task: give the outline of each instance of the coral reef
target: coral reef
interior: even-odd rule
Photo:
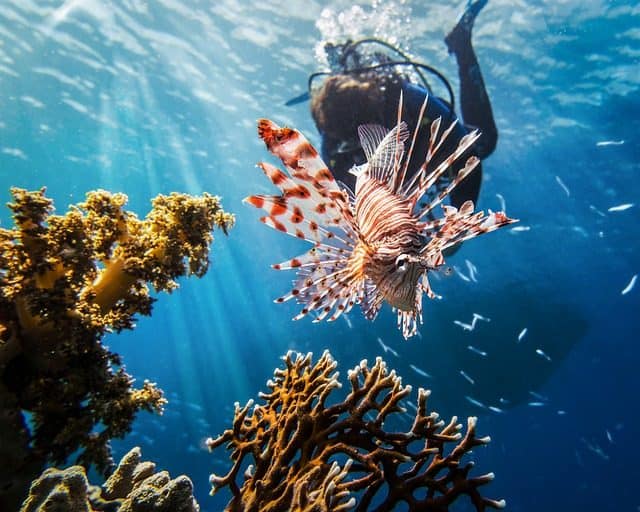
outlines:
[[[476,509],[503,508],[506,502],[482,497],[478,488],[493,479],[493,473],[474,477],[468,476],[474,463],[461,461],[474,447],[487,444],[490,437],[476,438],[476,418],[468,418],[466,434],[462,436],[456,416],[447,425],[434,412],[427,414],[426,403],[429,391],[419,389],[416,413],[410,430],[406,432],[386,431],[382,426],[395,415],[408,413],[401,404],[411,392],[411,386],[403,386],[400,378],[379,357],[370,369],[366,360],[347,374],[352,388],[344,400],[332,405],[326,404],[329,395],[340,386],[336,364],[327,351],[313,366],[310,355],[290,354],[284,356],[285,368],[276,370],[268,385],[271,391],[260,395],[265,404],[255,406],[252,400],[242,408],[237,403],[232,428],[206,442],[211,450],[227,445],[233,465],[225,476],[211,475],[212,493],[228,486],[233,496],[226,509],[233,511],[318,511],[365,510],[392,511],[402,502],[412,511],[445,511],[460,496],[467,495]],[[243,482],[237,482],[242,473]]]
[[[111,352],[100,341],[107,332],[133,328],[136,315],[150,315],[154,298],[149,295],[148,282],[157,291],[171,291],[177,287],[176,279],[185,275],[201,276],[207,271],[209,247],[213,239],[212,231],[215,226],[226,232],[233,225],[234,217],[223,211],[218,198],[207,194],[197,197],[174,193],[154,198],[151,211],[143,220],[124,210],[126,195],[100,191],[88,192],[85,202],[71,207],[65,215],[53,215],[53,202],[41,191],[29,191],[13,188],[11,208],[15,225],[14,229],[0,229],[0,432],[2,436],[1,460],[12,462],[0,469],[0,509],[15,509],[10,504],[22,501],[28,484],[47,463],[63,464],[72,453],[78,451],[78,462],[86,466],[93,463],[104,475],[113,467],[108,440],[127,434],[137,411],[144,410],[161,413],[165,400],[160,389],[146,380],[140,388],[133,388],[133,378],[126,373],[117,354]]]
[[[155,473],[155,464],[151,462],[141,462],[140,448],[136,447],[124,456],[115,471],[102,487],[90,486],[87,480],[85,469],[81,466],[75,466],[62,470],[49,468],[32,484],[27,498],[22,505],[21,512],[90,512],[96,511],[123,512],[199,512],[199,507],[193,496],[193,486],[188,477],[182,476],[172,480],[166,471]]]

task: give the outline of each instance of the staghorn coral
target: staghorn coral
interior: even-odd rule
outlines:
[[[113,474],[102,487],[90,486],[87,480],[85,469],[81,466],[75,466],[62,470],[50,468],[32,483],[28,496],[22,505],[20,512],[91,512],[95,511],[122,512],[199,512],[199,507],[193,496],[193,485],[187,476],[180,476],[172,480],[166,471],[155,473],[155,464],[151,462],[141,462],[141,452],[139,447],[135,447],[124,456]]]
[[[208,253],[214,226],[226,231],[233,225],[234,217],[223,211],[218,198],[207,194],[197,197],[174,193],[153,199],[151,212],[142,220],[124,208],[128,197],[99,190],[88,193],[85,202],[71,207],[65,215],[52,215],[53,203],[43,192],[13,188],[11,208],[15,224],[14,229],[0,229],[0,402],[3,406],[0,429],[13,431],[16,441],[9,450],[15,465],[11,473],[0,472],[0,508],[23,498],[27,483],[42,470],[45,463],[62,464],[74,452],[79,449],[78,462],[85,465],[94,464],[104,474],[112,468],[109,439],[127,434],[137,411],[144,410],[161,413],[165,400],[160,389],[146,380],[138,390],[133,387],[133,379],[125,371],[117,354],[111,352],[100,341],[107,332],[133,328],[136,315],[150,315],[154,298],[149,295],[148,282],[158,291],[171,291],[177,287],[176,278],[191,274],[203,276],[209,266]]]
[[[490,437],[478,438],[475,433],[476,418],[468,418],[466,435],[462,436],[456,416],[447,425],[434,412],[427,414],[426,403],[429,391],[419,389],[416,414],[409,432],[389,432],[382,427],[395,413],[407,413],[401,403],[411,392],[411,386],[403,386],[395,371],[389,372],[380,357],[370,369],[366,360],[347,374],[352,388],[344,400],[327,406],[327,400],[332,391],[340,386],[335,362],[327,352],[312,366],[311,354],[294,356],[290,351],[284,358],[285,368],[276,370],[268,385],[272,392],[260,394],[266,403],[257,406],[251,401],[241,408],[237,403],[232,428],[206,442],[211,450],[227,445],[233,465],[225,476],[211,475],[212,493],[228,486],[233,496],[226,509],[259,512],[290,510],[311,512],[353,510],[391,511],[403,502],[412,510],[445,511],[460,495],[467,495],[478,511],[505,507],[505,502],[482,497],[478,488],[493,479],[493,473],[470,478],[471,462],[462,463],[461,458],[476,446],[487,444]],[[248,461],[252,462],[243,473],[243,483],[238,483],[239,474]]]

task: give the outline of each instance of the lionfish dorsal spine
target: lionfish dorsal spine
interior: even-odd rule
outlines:
[[[439,117],[431,123],[430,132],[429,148],[427,154],[423,163],[412,179],[403,189],[403,194],[409,198],[414,206],[418,201],[426,192],[448,169],[451,164],[438,166],[433,172],[428,172],[429,166],[433,158],[438,152],[457,124],[458,120],[456,118],[443,133],[439,136],[441,122],[441,118]],[[451,162],[455,161],[455,157]],[[446,161],[450,160],[451,156]]]
[[[451,191],[471,173],[478,165],[480,161],[477,157],[472,156],[468,158],[463,169],[459,170],[455,178],[429,203],[422,208],[418,213],[417,218],[422,219],[447,197]]]
[[[401,89],[399,99],[399,105],[397,113],[396,129],[398,130],[396,133],[396,142],[401,149],[401,151],[395,153],[394,161],[390,177],[391,181],[390,183],[392,186],[398,173],[404,152],[404,141],[408,136],[408,132],[404,140],[400,141],[400,129],[403,124],[402,118],[403,104],[403,93]],[[406,130],[406,123],[405,128]]]
[[[436,150],[437,135],[439,132],[442,119],[440,116],[431,123],[430,128],[430,136],[429,145],[425,161],[429,162],[433,156]],[[448,133],[453,130],[457,121],[457,117],[456,120],[450,125]]]
[[[447,172],[462,155],[470,149],[480,136],[479,131],[476,130],[462,137],[457,147],[444,161],[439,164],[433,172],[428,175],[423,171],[420,181],[412,191],[408,191],[411,202],[415,205],[420,198],[431,188],[444,173]],[[447,194],[471,172],[480,161],[474,156],[468,159],[465,166],[462,170],[462,175],[458,174],[452,182],[451,187],[447,187]],[[446,195],[440,194],[436,200],[436,204],[426,206],[427,213],[437,204],[439,204]],[[419,218],[425,214],[424,209],[420,213]],[[426,171],[426,163],[422,165]],[[446,131],[443,138],[447,133]]]
[[[428,102],[429,94],[427,94],[419,112],[416,125],[413,132],[410,147],[404,160],[404,163],[402,167],[395,175],[394,183],[392,185],[392,190],[396,193],[400,193],[403,184],[407,173],[409,164],[413,155],[413,152],[420,128]],[[400,102],[398,111],[401,112],[402,106],[402,102]]]

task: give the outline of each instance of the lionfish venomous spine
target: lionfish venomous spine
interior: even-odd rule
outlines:
[[[361,144],[366,156],[366,163],[351,170],[357,177],[355,192],[340,187],[316,150],[301,133],[291,128],[280,127],[268,119],[258,120],[258,133],[271,153],[280,158],[287,173],[263,161],[258,165],[281,192],[279,196],[253,195],[244,200],[268,213],[259,220],[269,226],[312,243],[313,247],[304,254],[273,266],[277,270],[296,269],[297,275],[291,292],[275,300],[280,303],[294,298],[304,306],[294,321],[313,313],[315,322],[325,319],[333,321],[359,303],[367,319],[373,320],[385,301],[397,311],[398,323],[405,339],[417,334],[417,323],[422,321],[422,293],[435,297],[428,280],[428,274],[445,264],[443,250],[516,221],[501,212],[474,212],[474,204],[467,200],[459,209],[443,204],[443,217],[432,220],[428,217],[453,189],[473,171],[480,161],[472,155],[447,186],[426,205],[419,201],[438,180],[474,143],[480,135],[477,130],[463,137],[454,151],[432,170],[430,164],[454,128],[456,121],[442,131],[440,117],[431,123],[428,151],[423,164],[413,176],[407,177],[407,170],[418,132],[416,127],[407,154],[404,147],[409,135],[406,124],[399,119],[403,101],[401,96],[397,124],[391,131],[377,125],[362,125],[358,130]],[[421,120],[427,104],[426,100],[420,111]]]

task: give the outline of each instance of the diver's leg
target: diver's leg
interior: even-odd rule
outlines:
[[[455,26],[444,39],[450,52],[454,54],[457,58],[460,83],[460,101],[462,117],[465,124],[477,127],[483,133],[474,148],[478,157],[482,159],[487,157],[495,150],[498,134],[494,119],[491,105],[477,59],[471,43],[471,33],[476,16],[489,0],[469,0],[466,9]]]

